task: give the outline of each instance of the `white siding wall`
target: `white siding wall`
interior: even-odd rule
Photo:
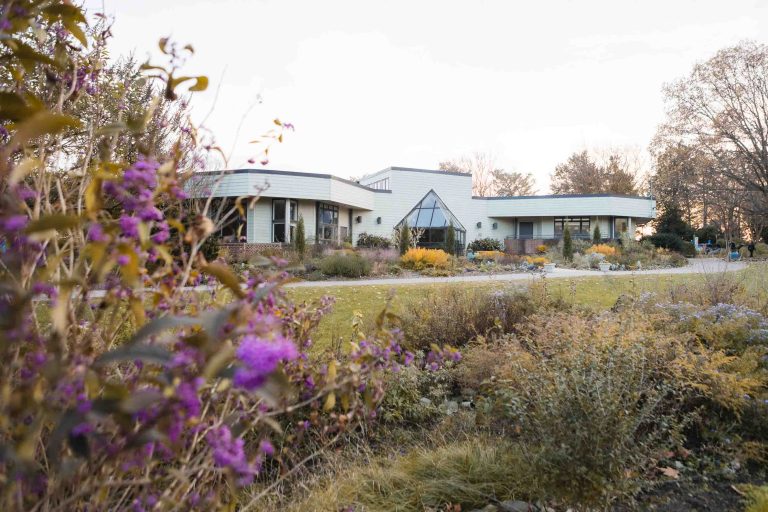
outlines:
[[[265,243],[272,242],[272,228],[271,224],[272,218],[272,202],[271,198],[261,198],[254,203],[253,208],[249,210],[248,221],[248,242],[253,243]]]

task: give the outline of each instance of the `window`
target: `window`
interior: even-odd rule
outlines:
[[[389,183],[389,177],[382,179],[374,182],[368,185],[366,185],[370,188],[378,190],[390,190]]]
[[[291,241],[286,239],[285,234],[286,220],[286,199],[274,199],[272,203],[272,241],[276,243],[288,243]],[[295,225],[298,218],[298,206],[297,201],[289,200],[289,235],[292,240],[295,229]]]
[[[446,239],[448,227],[453,224],[456,234],[457,247],[463,248],[465,241],[466,232],[463,226],[437,195],[434,191],[430,191],[396,227],[402,227],[403,223],[407,222],[409,227],[418,229],[422,232],[417,245],[424,247],[442,247]]]
[[[614,238],[618,238],[624,233],[628,231],[628,218],[614,218]]]
[[[567,226],[572,237],[577,238],[591,238],[590,225],[590,217],[556,217],[554,220],[554,233],[556,237],[562,237],[566,226]]]
[[[339,209],[338,206],[325,203],[318,203],[317,210],[317,237],[319,241],[326,242],[338,242]]]

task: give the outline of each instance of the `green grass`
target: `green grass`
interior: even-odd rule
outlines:
[[[690,294],[703,293],[702,289],[709,287],[717,288],[722,274],[701,274],[614,276],[610,274],[584,278],[539,280],[533,284],[526,282],[488,282],[472,283],[388,285],[290,288],[287,296],[296,301],[316,301],[326,295],[335,297],[336,301],[332,312],[323,319],[315,336],[316,347],[321,348],[327,347],[340,338],[349,339],[352,332],[352,319],[357,310],[368,319],[374,318],[391,297],[392,310],[396,313],[406,304],[417,304],[420,299],[449,287],[465,287],[482,288],[490,290],[530,288],[533,294],[545,294],[579,305],[601,309],[611,308],[622,294],[636,297],[645,292],[651,292],[685,301]],[[763,309],[768,303],[768,265],[759,262],[742,271],[729,273],[727,279],[740,285],[741,302],[757,309]]]

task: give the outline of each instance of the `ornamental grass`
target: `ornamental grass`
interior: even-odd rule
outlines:
[[[421,270],[427,268],[447,268],[450,264],[450,256],[444,251],[440,249],[432,249],[417,247],[408,249],[401,258],[401,265],[406,268],[417,270]]]

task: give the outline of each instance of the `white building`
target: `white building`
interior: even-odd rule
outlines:
[[[471,174],[396,167],[391,167],[352,182],[332,175],[257,169],[243,169],[221,173],[200,173],[188,188],[195,196],[236,197],[259,197],[247,210],[247,217],[241,231],[249,243],[290,243],[299,216],[303,217],[308,241],[333,242],[348,240],[355,244],[360,233],[388,236],[407,219],[409,226],[425,229],[421,244],[438,246],[443,243],[448,224],[453,223],[462,246],[476,239],[490,237],[503,241],[514,250],[526,250],[514,240],[547,240],[560,238],[567,224],[573,237],[591,238],[596,225],[605,239],[615,238],[623,231],[634,233],[635,229],[655,217],[656,205],[653,198],[612,195],[564,195],[473,198]]]

